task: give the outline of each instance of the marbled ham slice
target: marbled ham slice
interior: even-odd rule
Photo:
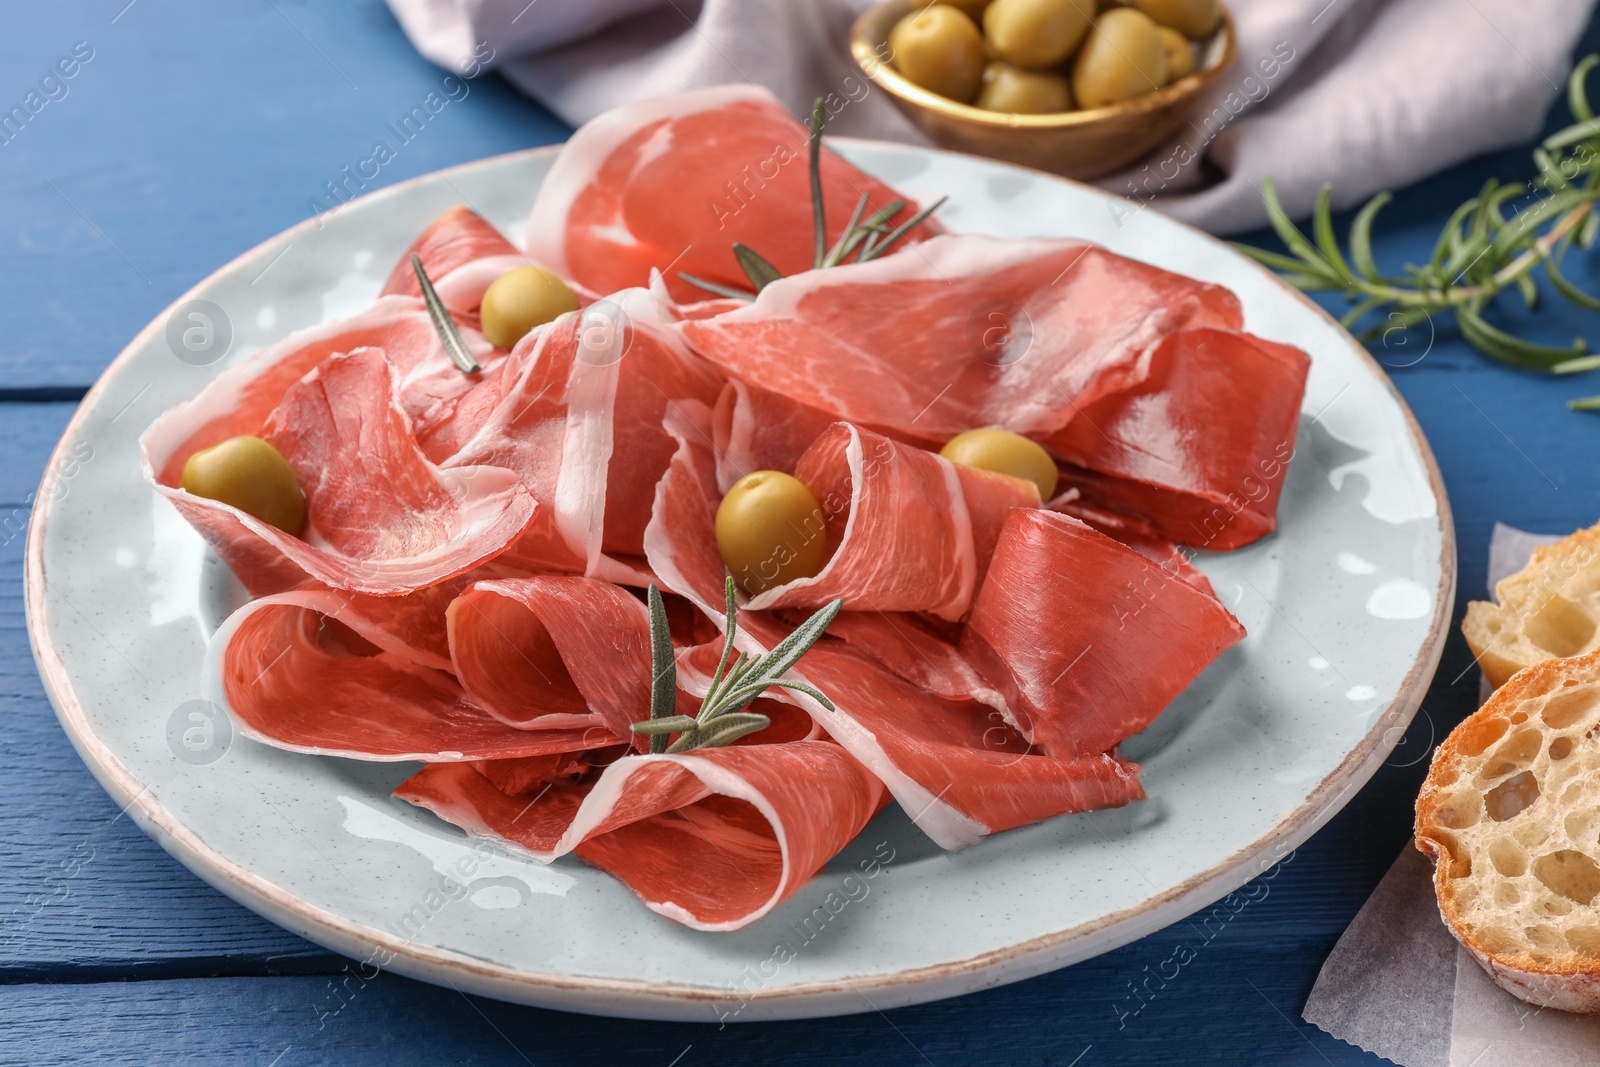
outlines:
[[[830,425],[837,421],[836,416],[786,396],[735,379],[727,382],[717,400],[713,417],[718,486],[724,493],[741,477],[758,470],[776,470],[792,474],[803,454]]]
[[[452,578],[505,551],[532,521],[539,506],[510,470],[477,464],[444,471],[428,462],[415,445],[408,416],[398,403],[399,378],[379,349],[363,349],[330,357],[286,393],[281,404],[257,431],[278,449],[296,472],[307,503],[306,526],[295,537],[226,504],[190,495],[172,483],[156,486],[200,532],[253,593],[291,588],[309,579],[334,588],[382,596],[409,592]],[[161,464],[165,458],[147,451],[147,464]]]
[[[993,425],[1029,435],[1048,435],[1067,425],[1081,406],[1145,380],[1151,347],[1174,331],[1198,327],[1240,328],[1239,302],[1228,290],[1154,268],[1078,241],[1047,239],[1019,240],[964,234],[933,237],[910,253],[788,277],[767,285],[753,303],[704,318],[685,319],[679,327],[697,351],[733,376],[837,414],[838,418],[902,439],[940,445],[958,432]]]
[[[638,564],[655,484],[669,462],[676,443],[660,427],[667,410],[687,404],[703,408],[714,402],[723,384],[719,375],[690,352],[670,327],[670,316],[657,297],[645,290],[630,290],[551,323],[520,341],[500,371],[458,402],[453,423],[439,426],[427,440],[434,454],[455,446],[445,468],[490,463],[511,468],[547,510],[501,563],[506,566],[587,574],[632,583],[649,580]]]
[[[542,795],[506,794],[471,766],[429,766],[398,788],[395,795],[426,808],[475,835],[517,844],[543,861],[570,852],[619,878],[652,910],[697,930],[734,931],[760,919],[799,888],[863,828],[881,806],[883,785],[835,743],[815,740],[709,749],[677,755],[633,756],[615,761],[590,783],[548,785]]]
[[[961,641],[962,652],[1005,697],[1027,740],[1053,755],[1085,757],[1106,751],[1150,723],[1213,659],[1243,638],[1244,629],[1215,597],[1136,551],[1068,516],[1042,510],[1012,512]]]
[[[980,703],[1010,716],[1005,697],[975,670],[958,649],[959,628],[938,626],[922,614],[861,611],[843,611],[831,623],[826,634],[847,644],[850,648],[927,693],[951,701]],[[804,620],[801,613],[788,613],[787,622],[797,625]]]
[[[418,665],[410,656],[382,650],[374,654],[355,654],[341,636],[346,628],[381,649],[386,636],[353,617],[340,615],[344,603],[336,594],[303,590],[253,600],[231,615],[213,638],[208,654],[206,688],[208,697],[229,711],[242,733],[266,744],[295,751],[373,761],[461,761],[533,756],[617,744],[609,731],[587,727],[527,731],[503,724],[470,702],[456,681],[447,673]]]
[[[801,695],[795,698],[827,733],[886,785],[910,817],[943,848],[961,848],[995,832],[1064,813],[1118,805],[1143,797],[1136,765],[1107,755],[1058,758],[1032,750],[1003,713],[971,700],[943,700],[900,678],[879,663],[848,650],[846,641],[826,638],[806,654],[792,674],[821,688],[838,706],[832,713]],[[679,440],[679,449],[659,487],[645,544],[650,567],[667,586],[720,623],[725,569],[715,547],[713,524],[719,497],[712,451],[695,425],[669,415],[666,428]],[[754,654],[767,650],[790,629],[765,611],[742,610],[737,639],[740,649]]]
[[[468,317],[475,328],[484,292],[493,281],[508,270],[531,263],[529,259],[484,218],[468,208],[459,205],[448,209],[417,238],[395,264],[380,294],[384,296],[397,294],[420,298],[421,290],[410,260],[411,253],[417,254],[440,296],[454,316]]]
[[[974,702],[949,701],[933,696],[835,642],[823,642],[808,652],[796,672],[828,695],[838,709],[834,714],[815,706],[813,712],[831,735],[882,780],[910,818],[939,845],[950,850],[965,847],[988,835],[1060,815],[1117,806],[1144,797],[1137,764],[1106,754],[1052,756],[1029,745],[1000,711]]]
[[[799,460],[795,473],[822,502],[831,554],[822,572],[769,589],[749,600],[752,608],[817,607],[843,596],[846,609],[880,612],[924,611],[952,621],[963,616],[982,577],[1006,513],[1013,507],[1038,507],[1039,497],[1032,484],[956,465],[933,453],[841,422],[826,430]]]
[[[814,243],[807,155],[808,133],[767,90],[751,85],[728,85],[674,94],[619,107],[582,126],[566,144],[539,190],[528,224],[529,254],[596,293],[650,284],[652,269],[664,272],[664,285],[682,302],[707,298],[707,293],[681,280],[680,272],[725,285],[750,287],[731,250],[735,241],[751,246],[787,275],[813,265]],[[824,148],[821,166],[830,243],[838,237],[863,192],[878,209],[903,196]],[[915,239],[938,231],[926,222],[908,237]],[[893,221],[902,222],[918,209],[910,204]]]
[[[420,420],[446,397],[469,391],[475,383],[451,364],[419,299],[396,296],[382,298],[364,313],[344,321],[297,332],[219,374],[197,396],[164,412],[140,438],[145,462],[158,484],[176,486],[184,463],[194,452],[241,434],[260,435],[267,420],[293,386],[330,356],[366,347],[381,349],[398,374],[400,403],[409,415]],[[474,329],[463,329],[464,339],[488,369],[499,361]]]
[[[1150,375],[1142,384],[1082,406],[1080,417],[1044,442],[1051,450],[1083,470],[1067,470],[1064,484],[1079,488],[1085,499],[1146,516],[1164,538],[1212,550],[1232,549],[1253,542],[1275,528],[1277,503],[1293,448],[1310,359],[1301,350],[1241,333],[1212,328],[1180,332],[1163,340],[1152,353]]]
[[[581,577],[545,576],[475,583],[452,602],[448,611],[448,632],[454,672],[469,699],[501,721],[521,728],[551,728],[600,723],[617,739],[632,740],[631,724],[650,717],[651,659],[648,616],[643,603],[613,583]]]

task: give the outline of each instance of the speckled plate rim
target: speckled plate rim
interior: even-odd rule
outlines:
[[[1098,955],[1144,936],[1224,896],[1267,870],[1310,837],[1374,774],[1407,728],[1438,665],[1453,608],[1457,569],[1453,518],[1437,461],[1411,410],[1369,352],[1341,330],[1361,366],[1378,379],[1401,413],[1435,499],[1440,530],[1440,573],[1430,627],[1416,658],[1386,708],[1341,763],[1271,829],[1200,874],[1125,909],[993,951],[871,978],[819,981],[750,991],[739,1021],[823,1017],[931,1001],[1029,978]],[[108,794],[156,842],[209,885],[284,928],[343,955],[372,961],[399,974],[510,1002],[602,1015],[651,1019],[683,1019],[685,1004],[725,1002],[727,992],[663,981],[578,978],[536,973],[409,941],[311,904],[208,845],[153,796],[94,731],[51,636],[43,544],[50,535],[48,508],[33,509],[25,553],[24,600],[30,642],[46,693],[77,752]],[[219,281],[255,265],[281,244],[319,225],[313,217],[266,240],[203,279],[148,324],[115,358],[83,399],[53,452],[35,499],[53,500],[64,447],[78,433],[110,383],[158,331],[172,310]],[[556,154],[559,144],[479,160],[409,179],[360,198],[377,202],[407,189],[499,161]],[[1319,306],[1263,268],[1258,268],[1287,296],[1338,326]],[[1032,170],[1028,173],[1107,196],[1092,186]],[[1220,241],[1192,227],[1183,228],[1225,250]],[[938,149],[918,149],[940,155],[962,155]]]

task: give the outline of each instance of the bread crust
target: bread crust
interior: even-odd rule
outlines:
[[[1600,858],[1600,808],[1589,818],[1596,796],[1586,785],[1600,765],[1600,651],[1579,657],[1543,660],[1517,673],[1478,711],[1462,722],[1436,750],[1416,804],[1415,846],[1435,863],[1434,890],[1445,925],[1501,987],[1529,1003],[1570,1012],[1600,1013],[1600,893],[1580,900],[1594,883],[1587,869]],[[1582,869],[1577,881],[1566,881],[1543,865],[1554,855],[1561,870]],[[1539,785],[1536,798],[1523,804],[1527,789],[1516,789],[1525,772]],[[1582,851],[1588,862],[1570,855]]]

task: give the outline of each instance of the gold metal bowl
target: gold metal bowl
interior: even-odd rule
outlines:
[[[1202,92],[1223,74],[1235,59],[1236,43],[1231,15],[1224,7],[1218,29],[1204,45],[1201,63],[1195,72],[1157,90],[1103,107],[1050,114],[1024,115],[988,111],[943,97],[911,82],[886,62],[888,34],[899,19],[926,4],[929,0],[887,0],[861,15],[852,27],[851,46],[856,63],[921,131],[942,147],[1016,163],[1073,178],[1086,179],[1108,174],[1146,155],[1170,138],[1194,113]]]

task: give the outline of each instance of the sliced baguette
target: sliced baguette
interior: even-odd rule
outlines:
[[[1416,846],[1435,863],[1434,887],[1444,922],[1500,986],[1529,1003],[1572,1012],[1600,1013],[1600,650],[1579,658],[1546,660],[1518,673],[1479,710],[1455,729],[1436,752],[1416,805]]]
[[[1600,646],[1600,524],[1535,550],[1528,565],[1496,585],[1498,603],[1470,602],[1461,628],[1483,672],[1494,687],[1502,686],[1519,670],[1545,660],[1582,655]]]

